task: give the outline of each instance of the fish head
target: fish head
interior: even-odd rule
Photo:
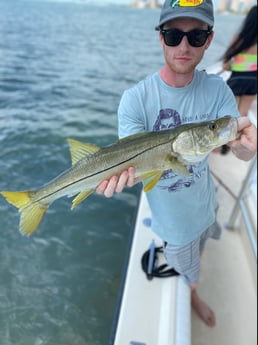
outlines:
[[[198,123],[189,124],[189,126],[184,129],[182,127],[182,132],[177,135],[177,137],[173,140],[172,149],[181,159],[189,163],[195,163],[200,161],[204,159],[212,150],[233,140],[237,137],[237,119],[228,115],[221,118],[215,120]]]

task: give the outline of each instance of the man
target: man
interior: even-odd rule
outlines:
[[[159,26],[155,29],[159,30],[161,46],[164,54],[165,64],[159,72],[153,74],[130,89],[125,91],[120,102],[118,113],[119,125],[119,136],[123,137],[145,131],[161,130],[167,128],[172,128],[183,123],[205,121],[228,115],[239,117],[238,110],[232,92],[221,78],[196,69],[206,50],[210,45],[214,34],[212,30],[214,23],[213,6],[211,0],[166,0],[161,11]],[[208,158],[193,166],[188,166],[190,176],[183,178],[172,171],[166,171],[159,182],[147,195],[148,200],[152,213],[152,229],[164,242],[164,252],[169,265],[173,266],[184,278],[191,288],[192,306],[204,322],[211,327],[215,326],[216,321],[214,313],[204,301],[197,294],[196,286],[199,278],[200,266],[200,255],[208,238],[219,238],[220,229],[216,221],[216,212],[217,206],[215,194],[215,190],[208,166]],[[247,118],[239,118],[239,138],[229,144],[232,150],[239,159],[250,160],[256,152],[256,129]],[[132,167],[118,176],[114,176],[108,181],[104,181],[97,187],[96,191],[110,197],[116,192],[121,192],[125,186],[131,186],[138,182],[134,178],[134,168]]]

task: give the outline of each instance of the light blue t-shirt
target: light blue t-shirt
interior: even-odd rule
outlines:
[[[215,75],[210,75],[203,71],[196,70],[192,82],[183,88],[175,88],[168,85],[162,80],[158,73],[153,74],[133,87],[124,92],[118,110],[119,134],[120,138],[137,133],[147,131],[157,131],[175,127],[184,123],[205,121],[215,119],[227,115],[239,117],[236,103],[232,92],[225,82],[219,77]],[[209,171],[208,157],[201,162],[187,167],[190,173],[187,177],[177,175],[172,171],[166,171],[158,183],[147,195],[152,214],[152,230],[163,240],[176,245],[183,245],[191,242],[215,222],[215,211],[217,207],[214,184]]]

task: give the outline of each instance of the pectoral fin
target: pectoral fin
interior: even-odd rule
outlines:
[[[158,182],[163,174],[163,171],[152,171],[141,175],[142,181],[150,180],[144,184],[144,189],[143,187],[144,192],[147,192],[151,190]]]
[[[72,204],[71,209],[73,209],[80,203],[90,195],[94,190],[95,189],[91,189],[91,190],[84,191],[78,194],[73,200]]]
[[[166,159],[170,166],[173,171],[174,172],[178,175],[188,176],[189,174],[189,172],[187,168],[179,161],[177,157],[170,155],[166,158]]]

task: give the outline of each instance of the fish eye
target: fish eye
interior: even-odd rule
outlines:
[[[218,129],[217,128],[217,124],[215,122],[211,122],[209,125],[209,129],[212,130]]]

